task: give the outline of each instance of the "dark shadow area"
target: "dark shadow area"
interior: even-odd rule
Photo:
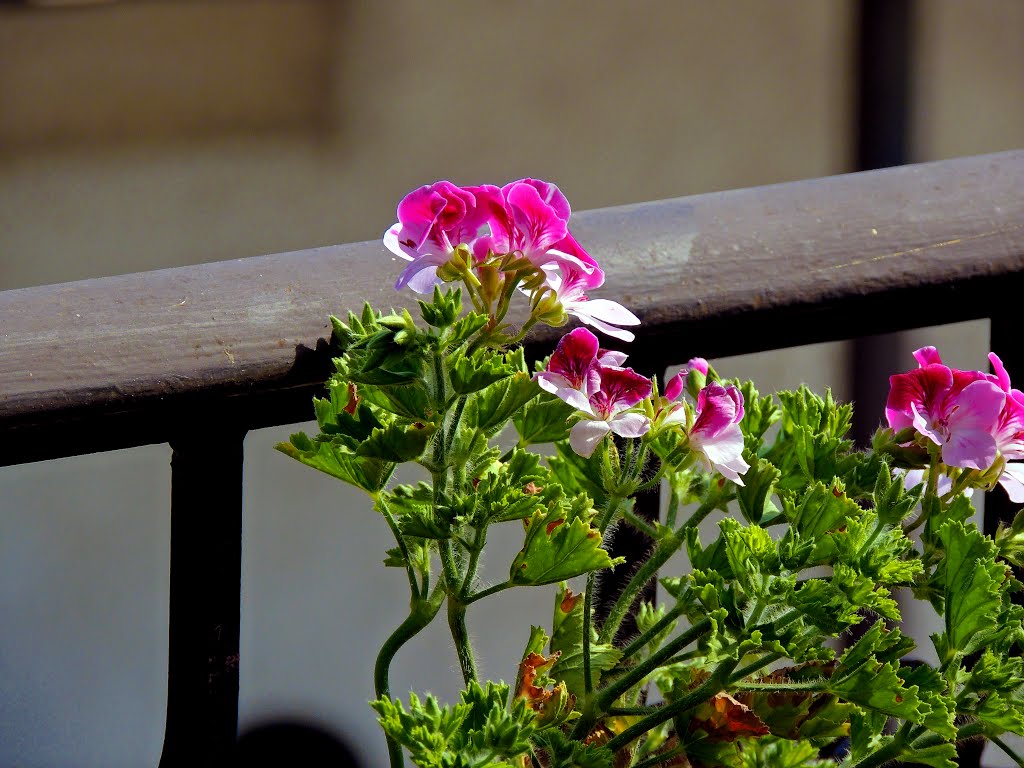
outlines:
[[[358,768],[361,764],[351,746],[338,734],[313,723],[297,720],[271,721],[251,728],[240,734],[231,765],[235,768],[245,768],[260,766],[298,766],[342,768],[350,766]]]

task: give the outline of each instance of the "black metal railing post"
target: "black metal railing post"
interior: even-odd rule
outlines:
[[[626,564],[613,570],[602,572],[599,577],[600,588],[594,614],[600,622],[606,618],[617,598],[639,566],[650,556],[654,543],[647,534],[623,522],[612,531],[608,548],[612,557],[626,557]],[[642,589],[622,622],[616,635],[619,640],[636,635],[636,611],[640,600],[654,603],[656,594],[656,578]],[[659,486],[635,496],[634,512],[644,519],[656,523],[660,518],[661,490]],[[650,352],[642,355],[631,355],[628,364],[640,373],[656,372],[660,390],[664,390],[667,361],[664,357],[656,358]]]
[[[167,716],[160,767],[225,765],[231,757],[237,734],[239,679],[238,675],[241,580],[243,429],[231,425],[218,432],[198,428],[172,440],[171,537],[168,686]]]

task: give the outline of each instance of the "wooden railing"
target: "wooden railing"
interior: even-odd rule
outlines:
[[[242,440],[247,429],[308,420],[312,414],[310,400],[330,370],[328,314],[369,303],[382,308],[412,301],[392,289],[399,264],[377,241],[0,293],[0,466],[166,441],[173,447],[169,680],[166,734],[161,766],[213,763],[231,748],[237,724]],[[1024,375],[1024,346],[1018,332],[1019,303],[1024,299],[1024,151],[1019,151],[579,213],[574,216],[574,232],[606,269],[608,280],[600,296],[623,302],[644,321],[630,350],[632,366],[653,373],[697,354],[716,357],[978,318],[991,318],[992,346],[1016,375]],[[203,460],[204,440],[216,433],[219,457],[215,471]],[[547,330],[530,340],[535,354],[549,347],[557,334]],[[1001,496],[990,499],[988,521],[1003,513]]]

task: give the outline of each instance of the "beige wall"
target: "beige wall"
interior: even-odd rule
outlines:
[[[442,176],[469,183],[537,175],[558,181],[578,209],[842,172],[849,166],[851,3],[813,0],[693,2],[319,2],[315,0],[196,2],[126,2],[82,11],[0,11],[0,289],[372,238],[390,224],[396,201],[407,189]],[[168,449],[157,447],[0,470],[0,764],[111,766],[156,763],[162,731],[167,575]],[[385,760],[366,700],[374,648],[402,616],[403,580],[378,568],[388,534],[354,494],[270,451],[284,429],[253,432],[247,440],[241,705],[243,723],[277,712],[304,713],[354,733],[375,766]],[[916,134],[920,159],[1024,145],[1019,4],[981,0],[969,14],[954,0],[925,0],[920,65],[929,81],[919,94]],[[550,595],[539,591],[504,594],[471,618],[486,675],[510,678],[529,623],[548,620]],[[755,376],[765,389],[843,380],[842,344],[722,361],[724,373]],[[454,659],[440,630],[399,657],[393,686],[454,694]],[[978,325],[958,330],[963,356],[983,351],[986,330]],[[486,566],[497,577],[517,541],[511,529]],[[529,618],[509,622],[516,609]]]

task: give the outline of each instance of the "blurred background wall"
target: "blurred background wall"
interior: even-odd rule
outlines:
[[[442,177],[462,183],[498,182],[531,175],[557,181],[577,210],[845,172],[855,168],[858,2],[813,0],[472,2],[285,0],[116,1],[0,4],[0,290],[375,238],[393,221],[395,202],[409,189]],[[169,448],[153,447],[0,469],[0,765],[121,766],[156,764],[161,745],[166,687]],[[372,659],[380,642],[404,614],[404,580],[379,566],[389,535],[360,497],[272,452],[271,445],[295,428],[251,432],[247,439],[241,663],[241,727],[283,716],[301,716],[348,735],[371,767],[385,765],[383,745],[369,709]],[[1024,147],[1024,5],[1016,0],[920,0],[914,5],[908,162]],[[474,610],[471,629],[481,640],[483,675],[510,680],[532,623],[549,622],[551,593],[505,593]],[[849,397],[847,344],[832,344],[720,361],[723,374],[757,377],[764,391],[806,383]],[[399,654],[392,687],[426,689],[450,698],[458,687],[455,661],[441,627]],[[974,323],[895,340],[904,361],[919,342],[937,343],[954,365],[984,365],[988,326]],[[491,556],[491,575],[499,578],[519,538],[511,529]],[[699,351],[692,340],[680,340],[680,361]]]

